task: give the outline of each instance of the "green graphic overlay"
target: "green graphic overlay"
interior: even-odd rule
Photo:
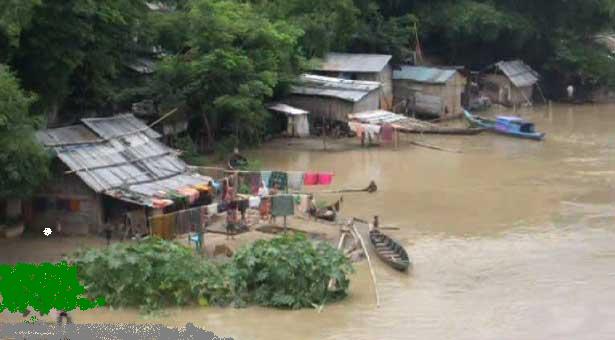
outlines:
[[[70,312],[78,308],[84,310],[100,307],[105,305],[104,297],[93,301],[84,297],[86,291],[77,278],[77,267],[69,265],[65,262],[55,264],[48,263],[38,264],[0,265],[0,312],[4,311],[25,313],[29,307],[42,315],[46,315],[53,309]]]

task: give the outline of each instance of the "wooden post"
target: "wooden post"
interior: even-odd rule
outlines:
[[[345,239],[347,235],[345,231],[342,231],[339,242],[337,248],[339,250],[341,250]],[[331,278],[328,285],[328,289],[331,290],[332,290],[335,284],[335,279]]]
[[[322,119],[322,127],[323,145],[323,150],[325,150],[327,149],[326,142],[326,127],[325,118],[323,114]]]
[[[373,271],[371,260],[368,252],[366,248],[362,237],[358,231],[357,230],[354,224],[354,221],[352,221],[352,228],[356,236],[359,240],[362,247],[366,256],[372,279],[374,286],[376,298],[376,304],[379,309],[380,303],[379,296],[377,286],[376,278],[374,270]]]

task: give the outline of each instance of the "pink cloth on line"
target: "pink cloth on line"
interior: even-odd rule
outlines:
[[[332,182],[334,174],[332,173],[319,173],[318,176],[318,184],[321,185],[330,185]]]
[[[386,124],[381,127],[381,136],[383,141],[389,143],[393,141],[394,135],[394,129],[390,124]]]
[[[317,185],[319,181],[319,177],[318,173],[306,172],[304,178],[304,185]]]

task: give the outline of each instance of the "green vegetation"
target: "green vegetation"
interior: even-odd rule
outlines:
[[[29,108],[35,97],[26,93],[21,89],[17,80],[6,66],[0,65],[0,165],[0,199],[27,197],[36,188],[47,178],[49,158],[42,148],[34,141],[34,127],[40,123],[40,117],[30,115]]]
[[[67,121],[92,113],[102,114],[129,109],[132,102],[152,98],[161,113],[178,107],[177,115],[189,120],[189,132],[199,151],[216,151],[217,145],[231,137],[236,142],[252,146],[277,129],[264,106],[265,102],[282,97],[295,76],[306,69],[307,61],[330,51],[377,53],[391,53],[396,64],[411,56],[419,37],[423,52],[443,63],[469,66],[476,71],[500,59],[522,58],[542,74],[547,95],[559,96],[568,83],[589,89],[599,86],[614,86],[615,64],[609,51],[593,42],[595,33],[614,31],[615,0],[414,0],[402,1],[380,0],[247,0],[166,0],[161,2],[170,6],[168,11],[151,11],[144,0],[4,0],[0,6],[0,62],[12,68],[26,90],[35,94],[32,110],[46,115],[50,122]],[[157,63],[154,76],[144,76],[126,67],[140,58],[149,58]]]
[[[30,307],[42,315],[46,315],[53,309],[68,311],[79,309],[84,310],[104,306],[106,301],[101,297],[94,301],[81,297],[86,293],[85,289],[80,283],[77,276],[77,268],[63,262],[56,264],[45,263],[40,265],[32,264],[0,265],[0,295],[3,299],[0,303],[0,312],[4,311],[25,313]]]
[[[295,309],[319,305],[344,297],[349,285],[348,274],[352,272],[352,268],[348,260],[344,255],[328,244],[322,242],[315,244],[306,239],[303,235],[297,234],[293,236],[285,236],[268,241],[261,240],[239,251],[234,257],[229,269],[231,286],[236,298],[247,303],[254,303],[260,305]],[[331,277],[337,281],[338,289],[332,293],[327,287]]]
[[[227,263],[215,264],[196,255],[190,249],[174,243],[153,238],[139,243],[127,244],[116,244],[106,249],[94,249],[76,254],[74,262],[79,269],[79,277],[86,285],[88,293],[94,296],[104,296],[109,305],[141,307],[145,311],[153,311],[167,306],[197,304],[203,306],[233,304],[240,307],[249,304],[289,308],[309,307],[333,301],[344,296],[349,284],[347,276],[353,271],[347,259],[330,245],[322,243],[314,244],[301,236],[286,236],[270,241],[262,241],[241,250]],[[330,278],[335,278],[340,285],[337,291],[328,291],[327,285]]]

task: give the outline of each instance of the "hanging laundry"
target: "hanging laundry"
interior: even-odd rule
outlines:
[[[159,199],[156,198],[152,199],[152,204],[153,208],[158,209],[162,209],[166,207],[174,204],[174,202],[172,200],[168,199]]]
[[[309,186],[318,184],[318,173],[311,172],[307,172],[304,176],[304,185]]]
[[[176,226],[175,233],[178,234],[183,234],[187,232],[190,228],[190,224],[189,217],[186,210],[182,211],[175,212],[176,216]]]
[[[199,192],[203,192],[205,193],[210,192],[211,188],[208,183],[202,183],[194,186],[194,189],[198,190]]]
[[[207,213],[209,216],[213,216],[217,214],[218,212],[218,204],[212,204],[207,206]]]
[[[258,197],[254,196],[256,197],[250,197],[249,200],[249,207],[253,209],[257,209],[260,207],[261,199],[262,198]]]
[[[318,173],[318,184],[321,185],[330,185],[332,182],[334,174],[329,172]]]
[[[257,195],[262,181],[261,173],[259,172],[257,173],[251,173],[250,176],[250,180],[251,194],[253,195]]]
[[[265,183],[268,188],[269,186],[270,178],[272,174],[272,171],[262,171],[260,172],[261,178],[261,180]]]
[[[262,219],[265,219],[271,215],[271,199],[270,197],[266,197],[261,200],[260,209],[259,208],[260,214]]]
[[[223,186],[222,182],[218,181],[213,181],[212,184],[213,188],[215,189],[216,193],[217,194],[222,192]]]
[[[310,196],[308,195],[300,195],[300,201],[297,205],[296,209],[299,213],[303,214],[307,214],[309,211]]]
[[[217,205],[217,213],[222,213],[228,211],[229,207],[229,204],[226,202],[222,202]]]
[[[174,232],[176,225],[176,216],[173,214],[166,215],[162,215],[154,217],[150,219],[150,224],[152,228],[152,234],[166,240],[170,240],[174,238]]]
[[[388,143],[389,143],[393,142],[394,136],[394,131],[395,131],[392,125],[388,124],[384,124],[381,128],[381,133],[382,141]]]
[[[80,211],[80,201],[78,200],[72,199],[69,204],[71,213],[72,212],[76,212]]]
[[[235,188],[229,185],[226,190],[226,192],[224,195],[224,199],[226,202],[230,202],[234,200],[236,195],[237,191],[235,191]]]
[[[263,180],[262,182],[258,192],[257,195],[261,197],[268,196],[269,194],[269,188],[268,190],[267,185]]]
[[[193,228],[194,225],[194,228],[202,224],[201,217],[200,209],[198,208],[193,208],[195,209],[191,209],[188,213],[188,218],[190,226],[190,229],[188,229],[188,231]]]
[[[294,203],[292,195],[280,195],[278,196],[273,196],[272,199],[272,209],[271,207],[272,216],[290,216],[294,214]]]
[[[301,191],[303,187],[304,181],[304,177],[305,173],[303,172],[288,172],[288,186],[290,190],[297,191]]]
[[[355,132],[355,133],[359,139],[362,139],[365,129],[362,123],[354,122],[349,122],[348,124],[351,131]]]
[[[279,190],[284,191],[287,189],[288,183],[288,176],[286,172],[284,172],[274,171],[274,173],[273,171],[269,180],[269,188],[275,188]]]
[[[364,124],[364,127],[366,135],[371,139],[374,140],[380,132],[381,127],[378,125],[368,124]]]
[[[172,200],[175,204],[182,206],[186,205],[188,202],[188,198],[182,194],[177,191],[173,190],[167,193],[167,197]]]
[[[193,204],[198,199],[200,195],[198,190],[191,188],[185,187],[187,188],[182,188],[178,190],[179,193],[183,195],[188,198],[187,199],[189,204]]]

